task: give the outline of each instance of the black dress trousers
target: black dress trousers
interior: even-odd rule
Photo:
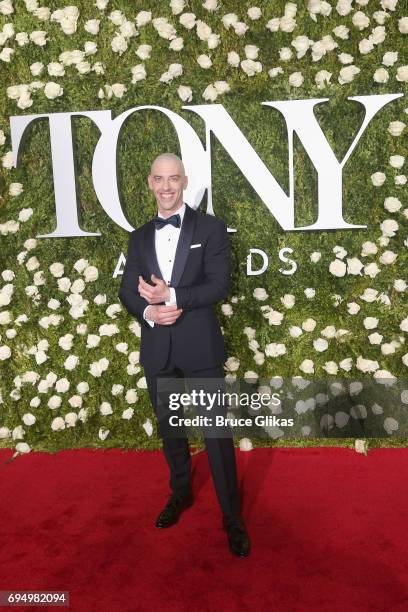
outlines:
[[[186,379],[188,391],[213,388],[215,383],[219,391],[225,390],[225,380],[222,365],[214,366],[210,368],[188,371],[177,366],[171,356],[171,350],[164,368],[156,371],[145,367],[145,375],[150,398],[158,423],[159,434],[163,440],[163,449],[170,471],[170,479],[169,484],[173,494],[183,496],[191,492],[191,459],[187,434],[178,429],[177,437],[169,434],[167,416],[174,413],[170,409],[167,401],[163,401],[163,396],[160,390],[165,379]],[[213,483],[222,512],[229,519],[235,518],[240,515],[241,505],[238,489],[235,451],[230,427],[223,427],[222,432],[222,437],[218,437],[215,428],[203,428],[202,432],[204,437]],[[205,409],[200,413],[208,415],[226,415],[226,408],[219,404],[207,413]]]

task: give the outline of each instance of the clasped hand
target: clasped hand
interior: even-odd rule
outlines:
[[[151,279],[155,286],[153,286],[145,282],[143,278],[139,275],[138,293],[148,302],[149,306],[146,312],[146,316],[155,323],[163,325],[168,325],[174,323],[182,313],[182,309],[178,309],[175,304],[169,305],[157,305],[170,299],[170,292],[169,288],[163,280],[152,274]]]

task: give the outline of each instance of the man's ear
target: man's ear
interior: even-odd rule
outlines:
[[[147,178],[148,185],[150,190],[152,190],[152,178],[150,174],[149,174]]]
[[[185,176],[184,179],[184,184],[183,189],[186,189],[188,185],[188,176]]]

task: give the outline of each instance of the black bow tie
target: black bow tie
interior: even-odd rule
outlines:
[[[181,224],[181,219],[180,214],[175,214],[167,218],[162,218],[157,216],[153,219],[154,221],[155,227],[156,229],[160,229],[166,225],[169,224],[173,225],[175,227],[179,228]]]

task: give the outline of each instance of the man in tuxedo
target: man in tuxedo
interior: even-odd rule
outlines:
[[[130,233],[126,263],[119,292],[119,298],[130,314],[134,315],[141,324],[141,340],[140,361],[144,368],[149,395],[158,421],[159,433],[163,439],[163,449],[170,471],[170,487],[173,493],[155,522],[158,528],[169,527],[177,522],[182,512],[193,503],[191,480],[191,460],[187,435],[175,436],[170,434],[168,417],[170,413],[168,402],[163,404],[158,388],[164,379],[175,378],[206,382],[217,380],[219,390],[225,389],[223,365],[226,359],[223,336],[212,305],[227,297],[230,274],[230,248],[226,223],[212,215],[196,211],[183,202],[183,193],[188,181],[182,162],[174,153],[163,153],[153,161],[147,183],[156,198],[158,216]],[[250,546],[248,536],[240,514],[240,498],[238,490],[235,456],[232,434],[221,437],[203,432],[213,482],[223,516],[223,527],[227,534],[230,551],[243,558],[249,554]]]

